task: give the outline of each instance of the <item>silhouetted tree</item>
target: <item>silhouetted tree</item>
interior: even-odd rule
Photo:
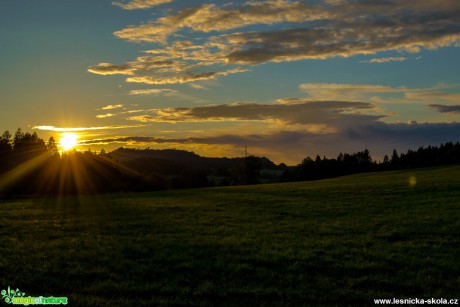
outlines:
[[[353,155],[356,157],[357,169],[360,172],[367,172],[372,170],[372,166],[373,162],[370,153],[368,149],[363,150],[365,151],[358,152]]]
[[[382,170],[393,170],[407,168],[424,167],[460,163],[460,144],[451,142],[442,144],[438,147],[435,146],[421,147],[417,150],[409,150],[405,153],[399,155],[395,148],[390,159],[386,154],[381,164],[373,161],[368,149],[352,154],[344,153],[340,153],[336,159],[328,159],[324,156],[322,160],[318,154],[314,160],[309,157],[305,158],[300,164],[285,171],[281,177],[282,181],[310,180],[314,180],[362,172],[366,172]]]
[[[389,164],[389,159],[388,155],[385,155],[383,161],[384,164]]]
[[[11,135],[9,131],[7,129],[0,138],[0,171],[8,169],[11,157],[12,148],[11,143]]]
[[[394,149],[392,155],[390,162],[391,163],[393,167],[398,166],[400,162],[400,158],[396,150],[397,149]]]
[[[12,150],[11,143],[11,135],[9,131],[7,129],[0,138],[0,154],[3,154],[8,153]]]
[[[59,153],[57,145],[55,139],[51,136],[48,141],[47,146],[46,146],[48,151],[49,151],[52,156],[58,155]]]
[[[19,146],[22,141],[24,137],[24,133],[23,133],[21,128],[18,128],[15,133],[13,141],[13,148],[15,149]]]

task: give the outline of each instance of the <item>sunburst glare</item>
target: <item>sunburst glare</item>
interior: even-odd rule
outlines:
[[[78,136],[74,133],[62,133],[60,137],[60,145],[64,151],[67,151],[73,149],[78,143]]]

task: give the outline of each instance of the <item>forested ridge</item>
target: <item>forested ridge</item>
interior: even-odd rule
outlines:
[[[282,163],[277,165],[265,157],[250,156],[235,158],[212,158],[202,157],[192,152],[172,149],[161,150],[143,149],[129,149],[121,148],[107,154],[104,150],[97,154],[89,150],[84,152],[76,151],[65,152],[59,151],[57,141],[52,136],[46,142],[35,133],[24,132],[19,128],[13,135],[6,130],[0,138],[0,196],[23,195],[44,195],[131,192],[170,189],[280,182],[316,180],[358,173],[429,167],[460,163],[460,144],[451,142],[435,146],[422,147],[399,154],[396,150],[379,161],[374,160],[367,149],[354,153],[341,153],[335,158],[321,157],[318,154],[315,158],[307,157],[296,166],[287,166]]]
[[[430,167],[460,163],[460,143],[449,142],[438,146],[421,147],[416,150],[408,150],[407,152],[399,154],[395,148],[390,156],[385,155],[382,161],[374,161],[368,149],[351,154],[345,153],[341,153],[335,158],[322,158],[318,155],[314,158],[308,157],[296,166],[289,168],[282,176],[283,181],[292,181],[313,180],[322,179],[358,173],[394,170]]]

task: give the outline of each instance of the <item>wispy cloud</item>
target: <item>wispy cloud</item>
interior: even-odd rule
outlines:
[[[351,100],[370,101],[376,103],[422,103],[427,105],[437,101],[441,101],[454,103],[460,100],[460,94],[457,92],[452,92],[453,89],[460,90],[460,85],[456,84],[440,84],[425,88],[420,88],[396,87],[379,85],[363,84],[346,84],[312,83],[304,83],[299,85],[299,89],[308,94],[310,100]],[[280,99],[279,102],[286,102]]]
[[[107,118],[112,117],[117,115],[112,113],[108,113],[106,114],[102,114],[96,115],[96,118]]]
[[[112,4],[116,6],[118,6],[126,10],[145,9],[146,9],[163,4],[172,2],[174,0],[132,0],[132,1],[125,4],[126,3],[118,2],[113,2]]]
[[[324,128],[330,130],[338,129],[343,126],[352,125],[356,123],[372,122],[384,117],[381,115],[367,115],[362,111],[371,111],[373,105],[361,102],[327,101],[311,101],[292,104],[252,104],[238,103],[189,108],[172,108],[154,109],[150,110],[148,114],[130,117],[127,119],[144,123],[149,122],[168,122],[172,123],[181,122],[232,122],[259,121],[272,123],[278,126],[305,125],[320,125]]]
[[[430,104],[429,107],[438,111],[438,112],[445,113],[455,113],[460,114],[460,105],[449,105],[451,106],[446,105],[434,104]]]
[[[424,90],[414,91],[410,91],[405,94],[408,99],[415,100],[432,101],[430,102],[437,101],[447,101],[456,102],[460,101],[460,93],[446,92],[436,90],[432,89],[434,90],[430,90],[422,91]]]
[[[393,50],[411,52],[418,52],[423,48],[431,49],[454,45],[460,40],[457,28],[459,24],[460,3],[450,0],[444,0],[439,2],[394,0],[396,1],[364,2],[346,2],[328,7],[329,15],[320,22],[307,24],[303,23],[296,28],[279,29],[262,32],[243,32],[224,36],[220,38],[223,44],[231,46],[233,50],[227,56],[229,62],[255,64],[270,61],[276,62],[306,59],[322,59],[339,56],[346,57],[362,54],[373,54],[383,51]],[[404,18],[410,14],[411,18]]]
[[[380,63],[397,62],[402,62],[407,60],[407,58],[405,57],[388,57],[384,58],[374,58],[370,60],[366,61],[361,61],[364,63]]]
[[[104,107],[101,108],[101,110],[111,110],[121,108],[125,105],[121,104],[117,104],[115,105],[108,105]]]
[[[163,41],[170,35],[178,31],[182,28],[188,28],[194,31],[200,32],[221,31],[229,30],[243,27],[251,25],[263,24],[267,25],[285,22],[292,22],[297,23],[330,17],[330,13],[322,7],[298,2],[290,2],[282,0],[270,0],[272,1],[254,2],[248,2],[239,7],[233,8],[229,5],[220,7],[215,4],[204,4],[197,7],[193,7],[184,9],[177,14],[158,18],[154,23],[137,26],[132,26],[114,33],[118,37],[131,41],[138,42],[156,42]]]
[[[200,84],[192,83],[188,85],[190,86],[190,87],[194,89],[200,90],[204,90],[208,91],[210,89]]]
[[[128,93],[131,95],[135,95],[146,96],[150,95],[155,96],[171,96],[178,95],[179,93],[179,91],[171,89],[141,89],[139,90],[132,90]]]
[[[186,72],[174,75],[150,76],[147,75],[143,76],[135,76],[127,78],[126,81],[129,83],[141,83],[153,85],[176,84],[188,83],[196,81],[213,79],[219,76],[225,76],[231,74],[242,72],[246,71],[246,69],[239,68],[235,69],[231,69],[224,71],[216,72],[194,73]]]
[[[390,51],[416,53],[423,49],[433,49],[457,45],[460,41],[458,29],[460,25],[460,2],[453,0],[425,1],[405,0],[383,1],[318,1],[310,3],[299,1],[275,0],[267,0],[221,5],[210,3],[189,7],[138,26],[130,26],[113,34],[118,37],[132,42],[149,43],[160,43],[159,48],[146,51],[148,56],[139,57],[135,61],[120,65],[102,63],[90,68],[90,72],[106,75],[111,74],[131,75],[126,81],[150,84],[167,84],[184,83],[215,78],[244,70],[243,66],[272,62],[279,62],[375,54],[385,51]],[[371,59],[369,63],[385,63],[395,61],[404,61],[406,56]],[[180,40],[184,31],[188,34],[188,40]]]
[[[47,131],[62,132],[81,132],[88,131],[107,130],[124,129],[142,127],[145,125],[116,125],[110,126],[88,127],[58,127],[46,125],[40,125],[38,126],[33,126],[32,129]]]
[[[118,74],[125,75],[132,75],[136,68],[128,64],[124,65],[116,65],[109,63],[100,63],[95,66],[90,67],[88,68],[88,72],[101,75],[114,75]]]
[[[344,93],[345,92],[378,92],[382,93],[389,92],[402,92],[408,89],[406,88],[396,88],[388,86],[367,84],[345,84],[323,83],[304,83],[299,85],[299,89],[300,89],[309,93],[314,93],[317,91],[336,91]]]
[[[102,119],[107,118],[113,117],[126,114],[132,114],[136,113],[145,112],[145,110],[126,110],[128,111],[124,111],[116,113],[112,113],[100,114],[96,115],[96,118]]]

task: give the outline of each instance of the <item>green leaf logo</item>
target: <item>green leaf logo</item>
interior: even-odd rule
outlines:
[[[11,304],[14,297],[24,297],[25,295],[25,293],[20,291],[18,288],[16,290],[12,290],[9,285],[8,290],[3,290],[1,291],[2,299],[4,299],[6,303]]]

